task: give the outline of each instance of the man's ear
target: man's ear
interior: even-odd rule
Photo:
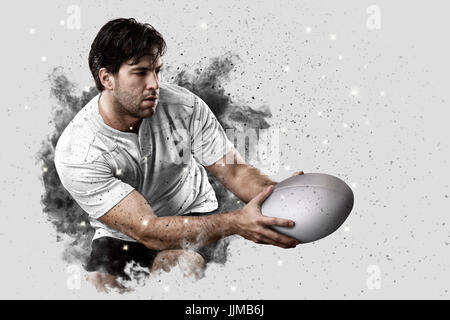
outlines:
[[[113,89],[115,86],[115,80],[113,74],[112,74],[105,68],[101,68],[99,71],[99,79],[103,86],[106,90],[113,90]]]

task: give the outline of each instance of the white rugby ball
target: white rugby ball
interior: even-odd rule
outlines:
[[[261,207],[262,214],[266,216],[283,218],[295,221],[295,226],[292,228],[273,226],[272,228],[281,233],[294,238],[303,243],[315,241],[325,237],[332,233],[340,227],[349,215],[353,207],[354,201],[354,196],[350,187],[343,181],[335,176],[319,173],[308,173],[288,178],[277,184],[270,195],[263,203]]]

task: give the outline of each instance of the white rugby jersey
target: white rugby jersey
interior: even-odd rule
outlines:
[[[84,106],[65,129],[59,139],[55,151],[55,165],[62,184],[84,211],[88,213],[91,224],[96,230],[93,240],[104,235],[131,241],[135,240],[111,228],[97,220],[135,189],[145,197],[157,216],[174,216],[194,212],[207,212],[217,209],[218,203],[204,167],[214,163],[232,150],[233,146],[212,112],[203,100],[188,90],[177,85],[161,83],[159,99],[154,116],[142,120],[138,133],[124,132],[115,129],[105,124],[99,112],[99,103],[100,93]]]

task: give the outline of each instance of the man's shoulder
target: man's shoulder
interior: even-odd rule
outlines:
[[[89,103],[80,110],[63,131],[58,140],[55,149],[55,161],[74,164],[79,164],[94,161],[103,154],[105,149],[107,149],[105,144],[99,136],[98,130],[91,122],[93,114]]]
[[[160,102],[164,104],[171,105],[183,105],[189,107],[193,107],[195,103],[196,96],[194,93],[183,87],[175,84],[169,83],[162,83],[160,87]]]

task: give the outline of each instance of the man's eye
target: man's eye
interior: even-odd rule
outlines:
[[[144,75],[147,73],[143,72],[140,72],[135,74],[139,75]]]

